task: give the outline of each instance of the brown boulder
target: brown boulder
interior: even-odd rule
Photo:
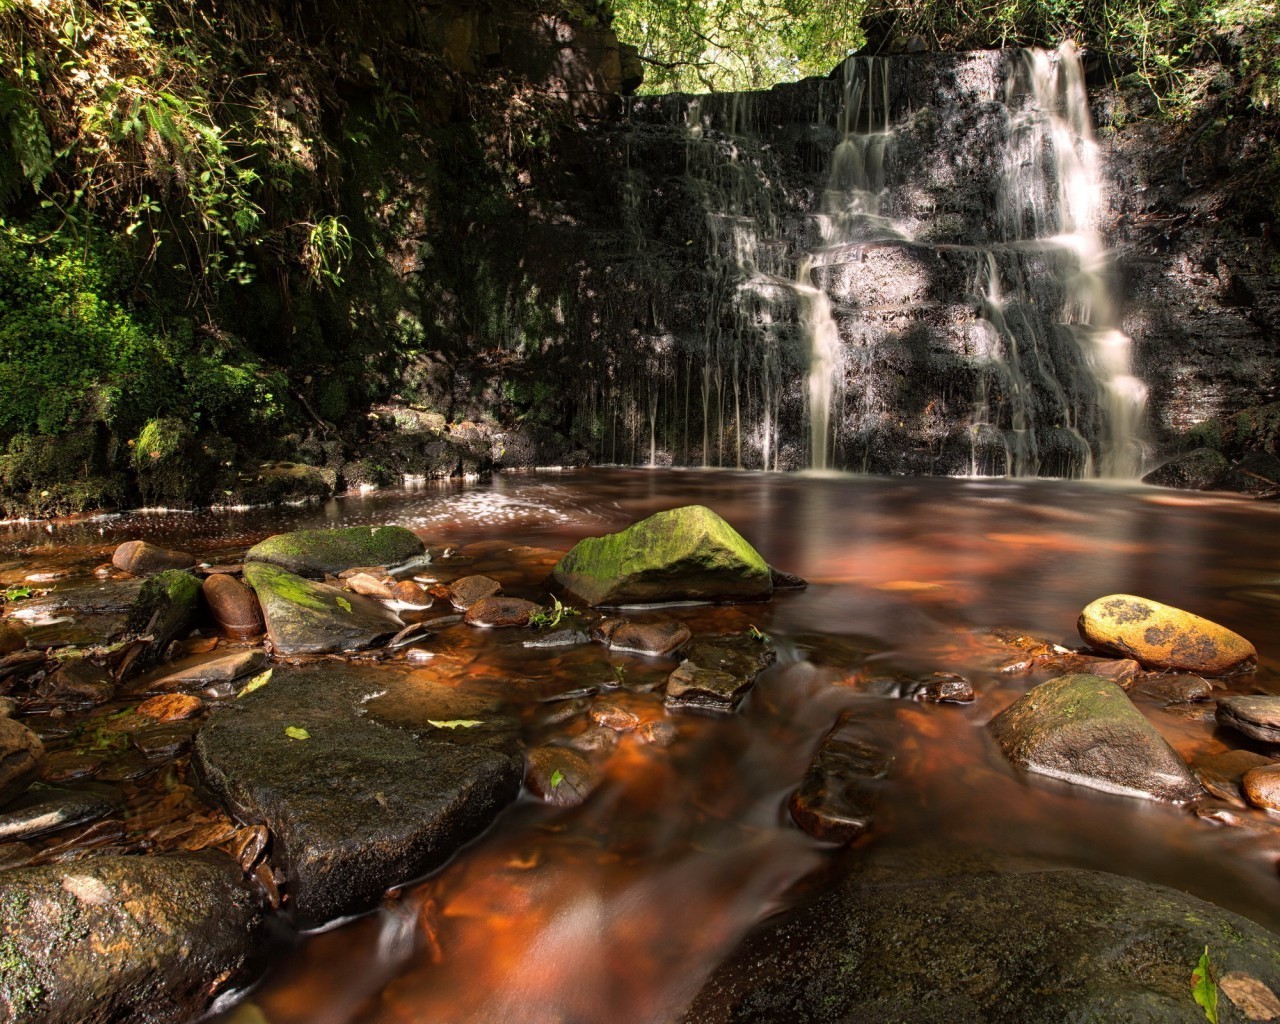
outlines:
[[[9,622],[0,622],[0,657],[25,649],[26,641],[22,631]]]
[[[120,544],[112,555],[112,564],[121,570],[135,576],[149,576],[173,569],[190,569],[196,565],[195,557],[185,552],[170,550],[138,539]]]
[[[265,628],[259,601],[253,591],[231,575],[218,574],[207,577],[202,583],[202,594],[220,630],[235,639],[245,639],[261,635]]]
[[[44,747],[40,737],[20,723],[10,718],[0,718],[0,807],[21,795],[39,776],[44,758]]]
[[[1256,658],[1256,650],[1250,642],[1227,628],[1185,611],[1144,598],[1125,594],[1114,594],[1095,600],[1084,609],[1078,621],[1079,634],[1091,647],[1136,660],[1148,668],[1174,670],[1210,675],[1223,675]]]
[[[1244,794],[1250,804],[1271,811],[1280,810],[1280,764],[1270,764],[1253,768],[1244,774],[1242,784]]]
[[[525,784],[529,791],[544,802],[563,807],[574,806],[582,803],[598,783],[600,775],[587,759],[575,751],[563,747],[545,746],[530,751],[526,760]]]
[[[460,611],[465,611],[478,601],[500,594],[502,588],[498,581],[477,574],[459,579],[448,586],[448,598],[454,607]]]
[[[465,615],[465,622],[471,625],[491,628],[528,626],[533,615],[540,610],[540,606],[533,602],[516,598],[486,597],[477,601],[469,607]]]

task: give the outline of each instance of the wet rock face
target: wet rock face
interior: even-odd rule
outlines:
[[[748,634],[734,634],[716,638],[695,640],[686,646],[684,653],[686,660],[669,676],[664,704],[669,708],[717,713],[732,713],[736,710],[755,683],[760,673],[776,660],[776,654],[771,645]]]
[[[246,562],[264,562],[278,566],[296,575],[316,579],[327,573],[335,574],[354,566],[395,566],[422,555],[426,548],[416,534],[406,528],[395,526],[355,527],[327,530],[302,530],[270,537],[251,548],[244,557]]]
[[[118,546],[112,556],[112,564],[117,568],[134,576],[149,576],[169,570],[183,570],[193,568],[196,564],[195,557],[185,552],[170,550],[139,540],[125,542]]]
[[[556,585],[594,606],[691,600],[760,600],[772,593],[772,571],[757,552],[725,521],[704,506],[688,506],[656,514],[618,533],[581,541],[554,566],[551,579]]]
[[[1172,801],[1187,801],[1201,794],[1201,788],[1186,765],[1115,683],[1090,675],[1067,675],[1037,686],[992,720],[988,728],[1010,762],[1029,771],[1100,790]]]
[[[1199,490],[1213,489],[1224,480],[1231,468],[1229,461],[1219,452],[1213,449],[1201,448],[1177,456],[1144,476],[1142,482],[1164,487]]]
[[[1093,648],[1136,660],[1148,668],[1180,671],[1212,676],[1224,674],[1245,666],[1256,659],[1257,653],[1252,643],[1227,628],[1188,612],[1141,597],[1116,593],[1091,602],[1082,612],[1078,624],[1079,635]]]
[[[938,1024],[977,1020],[993,1024],[1055,1024],[1066,1021],[1104,1020],[1110,1024],[1204,1024],[1204,1012],[1189,996],[1189,973],[1208,944],[1220,975],[1239,972],[1275,991],[1280,984],[1280,938],[1251,922],[1178,891],[1105,873],[1064,870],[938,879],[860,886],[857,875],[803,907],[760,926],[710,979],[684,1018],[685,1024],[770,1024],[783,1020],[825,1024],[879,1024],[886,1021]]]
[[[215,711],[197,736],[192,765],[203,784],[230,813],[249,823],[266,824],[273,837],[273,857],[287,874],[288,906],[304,927],[373,908],[388,888],[412,880],[444,862],[460,845],[477,836],[518,792],[523,766],[508,734],[476,737],[479,729],[432,729],[425,736],[376,721],[368,701],[371,696],[396,690],[399,681],[389,673],[343,668],[277,672],[268,685]],[[285,727],[306,731],[307,738],[290,738]]]
[[[800,828],[819,839],[835,843],[850,843],[865,833],[870,826],[878,798],[879,782],[888,775],[893,758],[873,739],[873,732],[849,713],[844,713],[824,739],[799,788],[788,802],[792,818]]]
[[[126,627],[126,633],[139,637],[148,636],[152,638],[148,648],[135,664],[139,668],[159,661],[165,654],[170,643],[187,635],[195,625],[201,584],[188,572],[177,570],[167,570],[150,577],[142,586],[130,611]]]
[[[1238,696],[1220,700],[1217,709],[1217,720],[1223,725],[1234,729],[1254,739],[1271,744],[1280,744],[1280,696]]]
[[[19,796],[39,777],[45,753],[41,739],[27,727],[9,717],[0,717],[0,809]]]
[[[457,580],[448,587],[449,598],[454,608],[460,611],[465,611],[478,601],[498,595],[501,591],[501,583],[486,576],[472,575]]]
[[[178,1024],[201,1016],[220,992],[249,980],[249,968],[262,937],[264,917],[259,896],[241,881],[241,870],[228,859],[187,856],[90,858],[72,863],[5,870],[0,888],[0,1007],[0,1015],[16,1024],[99,1024],[127,1020]]]
[[[378,602],[326,584],[316,583],[266,563],[250,563],[245,566],[245,578],[257,595],[262,607],[268,634],[276,651],[285,655],[361,649],[398,632],[405,625],[395,614]]]
[[[260,635],[265,627],[259,602],[253,591],[228,574],[215,574],[205,579],[202,584],[202,595],[220,629],[233,639],[246,639]]]

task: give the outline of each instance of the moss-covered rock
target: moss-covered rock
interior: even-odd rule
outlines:
[[[260,897],[241,881],[240,869],[228,859],[185,856],[147,857],[95,857],[68,864],[13,869],[0,873],[0,1017],[15,1024],[83,1024],[127,1020],[166,1024],[194,1019],[207,1010],[218,993],[245,980],[261,936],[264,919]]]
[[[244,578],[256,593],[262,608],[268,634],[276,651],[285,655],[362,649],[393,634],[403,627],[402,621],[381,603],[345,590],[308,580],[269,563],[255,562],[245,565]]]
[[[245,557],[245,562],[270,563],[299,576],[319,578],[326,573],[338,573],[350,567],[371,565],[396,566],[424,553],[425,545],[411,530],[397,526],[334,528],[332,529],[302,530],[272,536],[249,549]]]
[[[199,582],[191,573],[179,570],[167,570],[150,577],[144,582],[132,607],[125,628],[125,634],[137,636],[150,636],[152,641],[148,649],[134,664],[138,668],[153,664],[162,657],[170,643],[185,636],[194,627],[201,588]]]
[[[1232,467],[1227,458],[1219,452],[1210,448],[1198,448],[1176,456],[1143,477],[1143,482],[1157,486],[1183,489],[1208,490],[1217,487]]]
[[[660,512],[616,534],[582,540],[554,566],[551,577],[554,584],[594,606],[686,600],[738,601],[766,599],[772,592],[771,570],[759,553],[726,522],[709,508],[695,505]]]
[[[1108,792],[1183,802],[1203,793],[1189,768],[1116,684],[1096,676],[1075,673],[1038,685],[990,722],[990,731],[1008,760],[1029,771]]]

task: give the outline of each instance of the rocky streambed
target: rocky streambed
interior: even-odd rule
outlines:
[[[1021,844],[981,841],[941,819],[935,835],[905,837],[929,819],[928,790],[959,724],[1029,799],[1007,813],[1033,822],[1032,804],[1133,823],[1138,844],[1153,819],[1271,865],[1280,849],[1280,708],[1269,653],[1230,627],[1140,594],[1102,592],[1061,612],[1064,633],[1046,637],[995,621],[955,630],[906,658],[854,629],[833,630],[815,602],[832,583],[808,563],[772,565],[715,511],[689,504],[583,540],[570,551],[491,538],[455,544],[393,523],[278,533],[239,550],[236,562],[131,538],[91,574],[26,565],[7,598],[0,680],[0,1002],[11,1021],[192,1020],[255,982],[289,945],[281,936],[365,914],[418,923],[397,982],[337,1019],[483,1019],[497,995],[451,994],[450,960],[504,976],[531,1021],[555,1004],[569,1020],[597,1019],[602,998],[622,1002],[619,1019],[758,1020],[1201,1020],[1191,976],[1205,955],[1222,1020],[1280,1019],[1280,938],[1262,926],[1169,885],[1175,878]],[[683,895],[706,940],[667,939],[698,954],[667,965],[662,998],[615,983],[583,1004],[557,956],[546,960],[547,921],[564,892],[535,894],[577,862],[579,898],[600,869],[625,874],[634,907],[607,911],[642,932],[643,880],[664,863],[703,880]],[[268,985],[244,1019],[303,1020],[310,1014]],[[898,577],[870,585],[881,594],[907,593],[937,616],[940,583]],[[692,924],[668,904],[644,950]],[[959,788],[993,769],[971,760],[940,769]],[[476,953],[461,922],[483,920],[491,941]],[[635,948],[609,926],[595,934],[597,948]],[[650,977],[639,956],[617,976]],[[449,863],[426,887],[405,888]]]

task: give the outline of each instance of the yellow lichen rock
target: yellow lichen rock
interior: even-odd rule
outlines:
[[[1171,669],[1207,675],[1223,675],[1256,658],[1256,649],[1249,641],[1225,627],[1191,613],[1144,598],[1125,594],[1114,594],[1094,600],[1082,612],[1078,622],[1079,633],[1090,647],[1136,660],[1149,669]]]

